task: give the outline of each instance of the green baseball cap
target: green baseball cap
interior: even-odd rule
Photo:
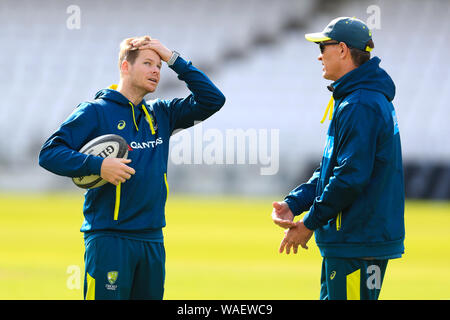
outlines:
[[[371,51],[371,48],[367,46],[367,42],[372,39],[372,33],[366,24],[362,21],[354,17],[339,17],[332,20],[325,28],[322,32],[312,33],[305,34],[305,38],[309,41],[316,43],[329,40],[334,40],[346,43],[350,47],[356,48],[365,51]]]

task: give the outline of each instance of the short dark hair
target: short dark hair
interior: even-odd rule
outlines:
[[[362,50],[355,48],[350,47],[350,51],[352,60],[354,64],[358,67],[365,63],[365,62],[369,61],[371,56],[369,51]],[[366,45],[366,47],[373,48],[374,48],[374,44],[372,40],[369,40]]]

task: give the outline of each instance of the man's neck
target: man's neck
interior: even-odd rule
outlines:
[[[343,77],[343,76],[357,68],[353,63],[349,63],[345,65],[344,65],[341,70],[340,74],[338,76],[334,81],[336,81]]]
[[[129,101],[135,105],[139,104],[147,93],[141,89],[139,89],[130,85],[126,83],[121,80],[118,85],[117,90],[119,92],[126,97]]]

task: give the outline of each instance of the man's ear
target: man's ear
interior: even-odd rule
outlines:
[[[128,61],[127,60],[123,60],[121,64],[121,66],[120,70],[122,74],[128,74],[129,72],[129,67],[130,65]]]
[[[341,42],[339,43],[340,51],[341,58],[345,58],[346,56],[350,55],[350,48],[343,42]]]

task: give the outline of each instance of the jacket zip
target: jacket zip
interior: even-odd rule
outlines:
[[[341,229],[342,217],[342,211],[338,213],[336,220],[336,230],[339,231]]]
[[[114,220],[117,221],[119,212],[120,202],[121,188],[121,184],[119,181],[119,183],[116,187],[116,194],[114,210]],[[142,108],[144,112],[150,127],[152,135],[155,135],[155,132],[151,118],[144,104],[142,104]],[[133,103],[129,102],[129,103],[132,108],[132,112],[133,120],[136,130],[137,131],[139,131],[138,126],[136,122],[135,117],[134,107]],[[164,177],[167,193],[167,198],[169,194],[169,188],[168,186],[166,173],[164,173]],[[110,88],[115,90],[117,88],[110,87]]]
[[[116,187],[116,195],[114,211],[114,220],[117,221],[118,219],[119,210],[120,204],[121,186],[121,185],[120,181]]]
[[[167,180],[167,175],[168,174],[164,173],[164,180],[166,188],[167,196],[166,194],[166,199],[168,198],[169,194],[169,188]]]

